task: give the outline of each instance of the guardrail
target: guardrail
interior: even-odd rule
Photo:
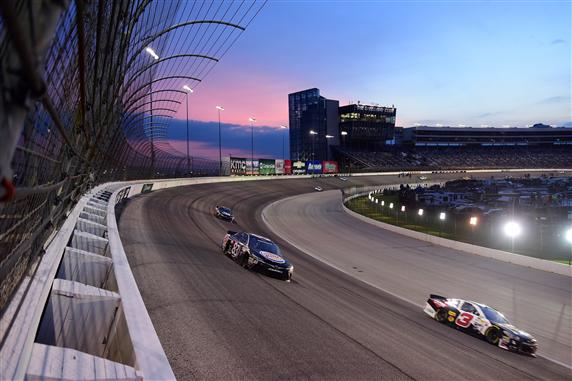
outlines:
[[[22,282],[0,320],[0,367],[3,379],[19,380],[36,378],[59,379],[114,379],[137,380],[173,379],[174,376],[138,290],[120,239],[115,214],[115,206],[123,200],[149,191],[186,185],[240,181],[311,178],[310,175],[287,176],[227,177],[110,183],[96,187],[81,198],[47,247],[40,263]],[[399,173],[379,173],[378,175],[394,176]]]

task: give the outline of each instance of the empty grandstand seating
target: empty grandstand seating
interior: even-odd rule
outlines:
[[[365,171],[412,170],[442,170],[463,168],[467,169],[476,168],[568,168],[572,166],[572,146],[504,146],[484,147],[445,147],[389,148],[383,151],[373,152],[345,151],[338,151],[341,162],[349,160],[356,166]]]

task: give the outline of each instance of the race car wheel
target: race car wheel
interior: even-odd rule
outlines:
[[[243,268],[248,269],[248,263],[249,255],[247,252],[243,252],[240,259],[240,264]]]
[[[493,326],[488,329],[485,334],[486,339],[490,344],[497,345],[499,344],[501,333],[499,328]]]
[[[442,323],[446,323],[447,321],[448,313],[446,309],[444,308],[442,308],[437,311],[435,318],[438,322]]]
[[[228,255],[229,255],[229,253],[231,245],[231,241],[230,240],[228,241],[227,242],[223,251],[223,254]]]

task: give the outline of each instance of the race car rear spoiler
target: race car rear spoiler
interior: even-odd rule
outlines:
[[[434,294],[430,294],[429,298],[432,299],[445,300],[448,298],[438,295]]]
[[[228,229],[227,234],[232,235],[236,234],[236,231],[233,231],[229,230]]]

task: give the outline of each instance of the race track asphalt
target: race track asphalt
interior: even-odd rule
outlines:
[[[280,200],[267,207],[263,212],[265,222],[285,240],[293,243],[301,250],[367,283],[405,299],[423,309],[429,292],[440,295],[477,301],[494,307],[503,312],[515,326],[532,334],[538,341],[540,354],[563,363],[570,363],[572,350],[572,277],[512,264],[435,245],[383,229],[371,223],[360,220],[343,210],[340,191],[335,190],[319,193],[311,193]]]
[[[360,177],[344,182],[336,178],[283,180],[198,185],[158,191],[129,200],[123,208],[119,221],[121,237],[139,288],[169,360],[178,379],[310,379],[345,380],[396,379],[449,380],[454,378],[503,380],[522,379],[571,379],[571,370],[542,358],[530,358],[507,352],[432,321],[418,307],[333,268],[297,249],[270,231],[262,221],[261,213],[265,206],[282,198],[310,192],[316,184],[327,190],[359,184],[398,183],[397,177]],[[294,281],[287,283],[245,270],[221,254],[220,242],[228,229],[244,230],[268,236],[280,244],[284,253],[295,265]],[[216,203],[232,207],[237,218],[236,225],[221,221],[212,216]]]

